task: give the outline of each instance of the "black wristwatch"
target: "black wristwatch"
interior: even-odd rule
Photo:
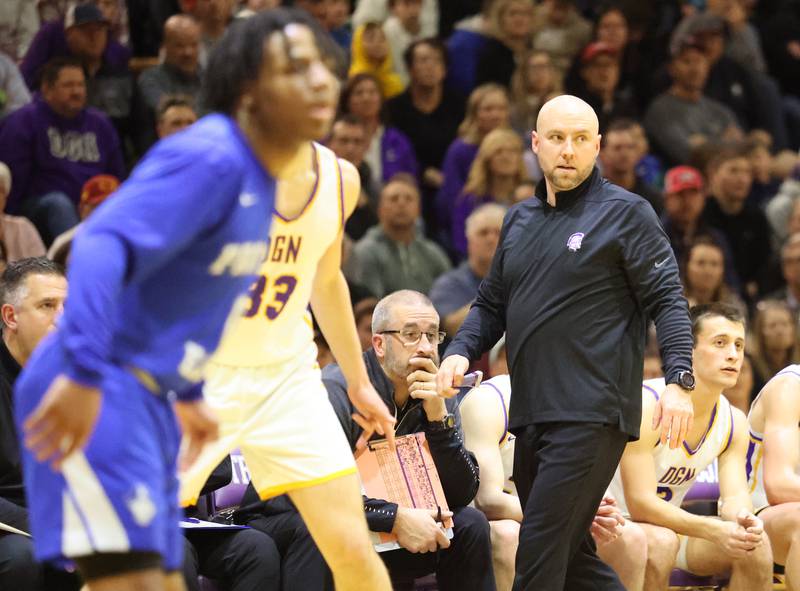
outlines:
[[[691,371],[680,371],[677,376],[674,383],[675,383],[685,390],[689,391],[693,391],[695,388],[695,377]]]
[[[453,413],[448,413],[441,420],[435,421],[428,421],[427,428],[426,430],[432,433],[442,432],[455,428],[455,417]]]

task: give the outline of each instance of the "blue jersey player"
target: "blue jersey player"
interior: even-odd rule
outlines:
[[[25,437],[24,472],[37,558],[43,560],[73,559],[92,591],[181,589],[182,542],[178,530],[176,460],[181,439],[172,404],[189,445],[189,461],[216,432],[216,424],[200,400],[202,371],[207,359],[216,347],[236,296],[245,290],[264,257],[277,177],[296,168],[298,147],[325,134],[333,111],[334,79],[322,61],[306,18],[295,12],[274,9],[233,25],[211,56],[205,82],[208,106],[216,112],[154,147],[113,198],[96,212],[74,242],[71,258],[69,303],[58,329],[37,351],[17,383],[16,414]],[[371,411],[382,404],[377,398],[361,405],[367,420],[384,421]]]

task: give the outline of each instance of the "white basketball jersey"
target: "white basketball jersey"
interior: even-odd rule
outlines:
[[[763,433],[756,431],[751,425],[750,430],[750,439],[748,447],[746,467],[747,471],[749,488],[754,508],[757,510],[769,505],[764,485],[763,468]],[[790,365],[777,373],[775,377],[783,375],[791,375],[800,378],[800,365]],[[761,392],[751,404],[751,408],[760,400]],[[800,465],[795,469],[800,473]]]
[[[657,444],[652,450],[658,484],[657,490],[660,497],[676,506],[680,506],[684,498],[699,474],[729,447],[733,433],[733,418],[731,406],[725,397],[721,395],[713,408],[708,424],[707,430],[693,451],[685,441],[678,449],[670,449],[668,445]],[[620,469],[618,466],[610,487],[611,492],[615,497],[624,515],[630,517],[625,500]],[[643,385],[642,396],[659,398],[666,387],[664,378],[644,381]]]
[[[257,367],[279,365],[293,359],[307,359],[302,353],[314,348],[312,320],[308,308],[318,263],[336,238],[344,223],[344,192],[341,169],[336,155],[327,148],[315,143],[313,147],[317,179],[302,211],[291,220],[274,211],[271,227],[268,254],[260,269],[260,273],[248,294],[242,316],[232,320],[213,359],[215,364],[238,367]]]

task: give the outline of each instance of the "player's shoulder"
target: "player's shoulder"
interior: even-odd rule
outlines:
[[[730,423],[725,426],[725,430],[728,434],[725,440],[725,444],[722,452],[723,454],[732,448],[741,450],[746,445],[749,438],[750,425],[747,417],[743,411],[730,403],[724,395],[720,395],[720,407],[719,412],[730,417]]]
[[[754,409],[758,405],[762,405],[767,408],[774,408],[776,412],[789,412],[793,409],[800,409],[800,365],[788,365],[770,379],[758,394],[750,408]]]
[[[468,410],[479,407],[483,409],[496,407],[500,409],[505,405],[511,393],[510,375],[506,374],[501,374],[483,382],[478,386],[471,389],[464,396],[461,403],[462,413],[464,408]]]

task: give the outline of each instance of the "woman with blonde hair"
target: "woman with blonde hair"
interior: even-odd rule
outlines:
[[[436,200],[436,208],[440,230],[443,232],[442,240],[448,244],[452,218],[452,210],[461,193],[481,142],[486,135],[495,129],[509,126],[509,101],[506,89],[498,84],[489,83],[479,86],[471,93],[467,102],[465,117],[458,129],[458,136],[448,147],[442,164],[443,183]]]
[[[523,58],[519,63],[512,77],[511,86],[511,126],[524,138],[529,138],[532,130],[534,130],[539,111],[545,102],[563,93],[563,81],[560,73],[554,68],[549,53],[541,50],[535,50],[525,54]]]
[[[800,344],[798,340],[796,320],[791,310],[786,302],[779,300],[763,300],[757,304],[751,330],[751,334],[747,344],[748,351],[752,358],[755,386],[753,391],[758,392],[764,384],[782,369],[791,364],[800,363]]]
[[[529,179],[523,161],[523,143],[515,132],[507,128],[499,128],[490,132],[481,143],[476,157],[471,166],[465,187],[456,204],[453,212],[451,245],[459,257],[465,256],[467,249],[465,230],[466,219],[475,208],[486,203],[496,203],[507,206],[515,204],[515,189]]]

